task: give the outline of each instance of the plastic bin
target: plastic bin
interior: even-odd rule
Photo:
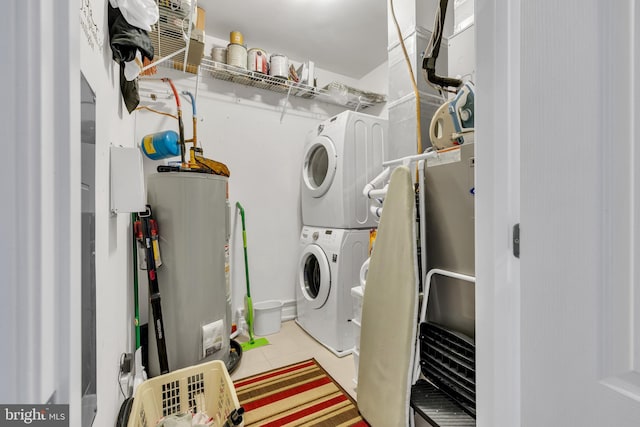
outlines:
[[[388,50],[389,78],[388,95],[387,100],[390,104],[414,92],[402,46],[398,43]],[[417,29],[410,34],[405,36],[405,44],[413,72],[417,82],[418,90],[423,93],[433,95],[439,97],[439,93],[428,83],[422,72],[422,62],[423,58],[422,54],[427,47],[431,37],[431,32],[426,30]],[[439,55],[436,62],[436,71],[438,75],[445,76],[449,76],[448,69],[448,40],[444,38],[442,39]]]
[[[173,414],[186,413],[191,411],[203,412],[214,419],[212,426],[218,427],[222,426],[231,412],[240,407],[234,387],[223,361],[216,360],[191,367],[185,368],[147,380],[138,387],[135,393],[131,411],[127,423],[128,427],[154,427],[162,417]]]
[[[261,336],[270,335],[280,331],[281,325],[282,301],[270,300],[268,301],[261,302],[254,304],[254,335]]]
[[[416,142],[417,138],[416,119],[416,99],[415,94],[411,93],[406,96],[396,101],[387,103],[389,121],[387,141],[393,141],[393,145],[385,146],[385,158],[394,159],[416,154],[417,152]],[[421,131],[422,145],[423,151],[431,145],[429,131],[431,121],[435,113],[442,103],[442,99],[420,92],[421,114]]]

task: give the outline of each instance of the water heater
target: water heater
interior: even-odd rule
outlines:
[[[158,270],[158,276],[169,366],[170,371],[211,360],[229,361],[231,317],[228,272],[230,223],[227,195],[228,178],[210,174],[191,172],[163,172],[148,176],[148,200],[159,226],[161,255],[163,264]],[[154,329],[149,327],[148,372],[152,377],[160,374]]]

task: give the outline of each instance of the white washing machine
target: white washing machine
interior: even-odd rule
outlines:
[[[356,230],[321,228],[304,226],[301,234],[300,247],[301,255],[299,260],[296,284],[297,322],[302,328],[337,356],[341,357],[351,353],[354,346],[354,335],[350,321],[353,315],[353,307],[350,293],[352,288],[359,285],[359,271],[368,254],[369,238],[369,230]]]
[[[363,187],[382,171],[387,124],[386,120],[377,117],[351,111],[346,111],[321,123],[318,127],[307,135],[303,161],[301,193],[302,223],[309,226],[352,229],[357,228],[369,228],[377,226],[377,217],[371,213],[369,208],[373,202],[362,194]]]

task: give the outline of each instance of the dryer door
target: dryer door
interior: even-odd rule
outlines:
[[[309,192],[312,197],[317,198],[322,197],[329,189],[333,181],[336,172],[337,162],[337,156],[335,147],[332,141],[325,136],[317,136],[307,148],[305,153],[302,173],[305,189]]]
[[[304,297],[310,304],[312,308],[317,309],[323,306],[328,298],[331,286],[331,274],[328,260],[324,252],[321,247],[315,244],[310,244],[304,248],[299,264],[299,278],[298,283]]]

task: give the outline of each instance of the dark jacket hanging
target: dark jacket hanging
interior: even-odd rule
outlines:
[[[130,25],[123,16],[119,9],[112,7],[108,2],[108,17],[110,44],[114,60],[120,64],[120,86],[122,95],[129,114],[137,107],[139,103],[138,84],[137,79],[131,81],[127,81],[124,75],[124,69],[125,63],[134,59],[136,55],[136,50],[140,51],[142,57],[152,60],[154,56],[154,49],[147,32],[137,27]]]

